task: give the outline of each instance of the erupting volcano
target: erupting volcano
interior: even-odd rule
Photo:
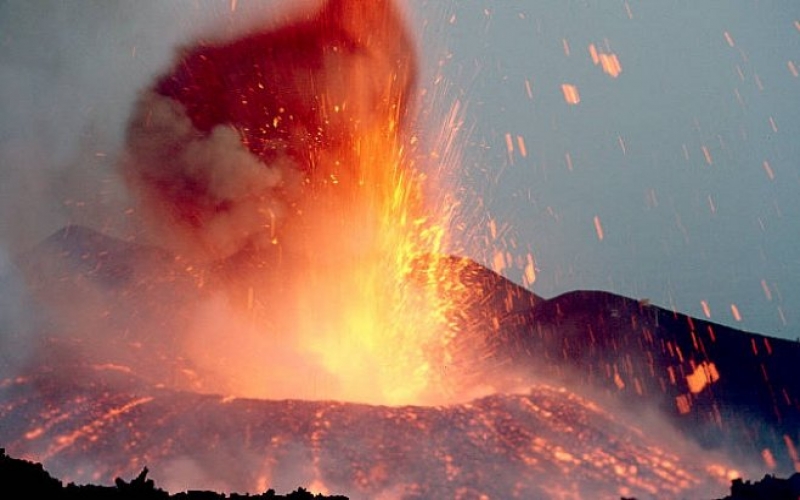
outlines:
[[[18,372],[0,382],[0,441],[10,454],[39,461],[64,480],[110,482],[115,476],[132,477],[147,464],[160,486],[170,489],[211,488],[241,492],[302,487],[359,498],[674,498],[722,496],[730,480],[745,472],[800,470],[800,378],[795,376],[800,344],[734,330],[611,294],[581,291],[546,300],[465,258],[447,256],[458,201],[436,184],[439,158],[417,134],[417,73],[414,45],[395,6],[388,1],[327,0],[317,11],[303,14],[281,26],[228,39],[201,40],[179,51],[172,66],[141,93],[131,116],[119,169],[136,202],[129,215],[138,227],[137,240],[120,240],[82,226],[67,226],[18,259],[41,314],[38,340]],[[536,275],[531,257],[522,266],[531,283]]]

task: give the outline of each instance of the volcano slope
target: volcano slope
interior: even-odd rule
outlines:
[[[737,472],[756,478],[765,472],[784,473],[796,467],[799,421],[797,365],[800,353],[796,343],[731,329],[604,292],[575,292],[545,300],[474,263],[447,257],[475,298],[458,316],[466,342],[484,342],[488,349],[479,361],[470,358],[473,380],[493,380],[500,371],[506,380],[464,402],[434,406],[378,406],[327,400],[249,399],[214,393],[192,361],[181,353],[180,330],[186,328],[188,305],[209,293],[210,282],[234,264],[210,264],[202,288],[182,261],[166,251],[119,241],[83,227],[69,227],[57,233],[19,260],[37,305],[38,335],[29,337],[26,357],[5,356],[0,391],[0,440],[11,455],[42,462],[50,471],[71,482],[110,482],[115,477],[134,477],[145,464],[161,476],[153,476],[167,490],[207,488],[231,491],[293,490],[300,486],[361,498],[429,498],[433,497],[572,498],[697,498],[721,496]],[[256,266],[260,260],[242,256],[236,266]]]

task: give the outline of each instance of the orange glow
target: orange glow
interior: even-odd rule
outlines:
[[[691,392],[695,394],[699,393],[707,386],[719,380],[720,376],[714,363],[710,362],[702,362],[695,368],[693,372],[686,377],[687,383]]]
[[[726,41],[730,47],[734,47],[735,45],[733,40],[728,31],[724,32],[724,36]]]
[[[712,165],[713,163],[711,155],[709,149],[704,145],[703,144],[702,149],[705,160],[708,165]]]
[[[789,454],[793,462],[794,467],[796,472],[800,472],[800,455],[794,443],[789,435],[785,434],[783,437]]]
[[[604,72],[613,78],[617,78],[622,72],[622,67],[616,54],[612,53],[605,53],[598,50],[594,44],[590,44],[589,47],[590,56],[594,65],[599,65]]]
[[[621,65],[616,55],[614,54],[600,54],[600,60],[601,66],[604,72],[614,78],[618,77],[621,72]]]
[[[569,171],[572,171],[573,169],[573,164],[570,153],[567,152],[565,155],[565,160]]]
[[[626,1],[624,4],[628,18],[632,20],[633,19],[633,15],[632,11],[628,2]]]
[[[524,139],[522,136],[517,136],[517,144],[520,151],[520,155],[524,158],[527,157],[527,151]]]
[[[691,410],[691,401],[688,395],[680,395],[676,397],[676,405],[678,410],[680,414],[688,414]]]
[[[772,453],[770,449],[764,449],[761,454],[764,462],[766,466],[770,469],[776,469],[776,462]]]
[[[614,381],[616,386],[621,390],[625,388],[625,384],[618,372],[615,371],[614,376]]]
[[[532,85],[529,79],[525,79],[525,85],[526,93],[529,99],[533,100],[533,94]]]
[[[798,77],[800,73],[799,73],[797,68],[793,61],[789,60],[787,63],[788,68],[792,75],[796,78]]]
[[[320,181],[298,207],[302,213],[276,244],[284,254],[303,257],[287,263],[283,276],[256,278],[233,312],[236,321],[229,321],[226,309],[222,327],[238,336],[236,342],[221,341],[212,331],[193,336],[188,351],[206,372],[214,374],[206,389],[239,397],[325,399],[378,404],[439,404],[458,400],[459,373],[452,369],[456,329],[452,316],[469,295],[457,276],[459,263],[442,258],[447,240],[445,229],[451,208],[446,198],[435,203],[423,199],[422,191],[426,178],[415,169],[414,158],[398,132],[396,116],[388,115],[358,128],[353,151],[341,151],[342,162],[323,153],[316,163]],[[198,329],[215,327],[204,323]]]
[[[701,306],[704,314],[707,318],[711,318],[711,313],[710,308],[707,302],[708,301],[702,300],[701,302]]]
[[[570,84],[562,84],[562,91],[564,95],[564,98],[567,103],[572,105],[576,105],[580,102],[580,98],[578,90],[576,86]]]
[[[536,280],[536,269],[533,257],[533,255],[529,253],[526,257],[526,263],[524,271],[523,280],[524,285],[527,287],[531,287]]]
[[[453,354],[450,343],[455,335],[448,314],[460,299],[459,283],[446,276],[435,256],[441,254],[445,240],[443,216],[438,216],[434,207],[424,206],[421,197],[422,177],[408,167],[399,143],[376,130],[361,136],[358,160],[359,183],[340,186],[343,190],[326,203],[326,210],[333,208],[340,212],[341,221],[334,223],[335,238],[344,238],[350,244],[328,246],[330,255],[310,264],[307,281],[301,287],[324,291],[327,304],[301,294],[298,319],[302,349],[317,356],[331,381],[320,396],[352,401],[398,404],[448,400],[447,381],[441,380]]]
[[[775,176],[774,172],[771,167],[768,161],[765,160],[763,163],[763,167],[766,173],[770,180],[774,180]]]
[[[731,304],[731,311],[735,321],[739,322],[743,319],[738,308],[735,304]]]
[[[604,235],[603,228],[601,224],[599,216],[595,216],[594,219],[594,224],[596,231],[598,239],[601,241],[604,239]]]

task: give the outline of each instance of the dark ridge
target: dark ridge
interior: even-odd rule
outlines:
[[[500,320],[497,335],[504,338],[500,345],[511,346],[502,354],[513,358],[515,365],[525,367],[530,373],[555,377],[571,387],[594,387],[635,409],[654,408],[665,414],[675,426],[707,448],[732,447],[736,455],[760,458],[768,449],[779,472],[794,472],[796,457],[791,456],[800,439],[800,379],[797,368],[800,363],[800,343],[739,330],[657,307],[644,300],[637,300],[601,291],[573,291],[548,300],[539,300],[534,307],[522,312],[506,314]],[[705,383],[691,389],[689,379]]]
[[[88,227],[76,225],[69,225],[56,232],[35,247],[32,251],[19,256],[16,260],[34,287],[45,281],[49,284],[61,278],[67,278],[78,274],[90,279],[97,284],[110,288],[131,285],[145,268],[150,271],[164,271],[175,266],[176,257],[170,253],[155,247],[129,242],[108,236]],[[155,276],[162,274],[155,272]]]
[[[128,482],[120,478],[116,478],[114,486],[64,484],[59,480],[52,477],[40,464],[7,456],[4,448],[0,448],[0,497],[5,498],[29,498],[99,500],[112,499],[161,500],[173,499],[180,500],[254,499],[287,500],[348,500],[347,496],[314,494],[301,487],[294,491],[285,495],[277,494],[272,488],[259,495],[242,495],[235,493],[228,495],[211,491],[193,490],[171,494],[155,486],[154,481],[146,478],[149,471],[146,466],[137,477]]]

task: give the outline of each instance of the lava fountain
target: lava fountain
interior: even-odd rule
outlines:
[[[333,1],[313,16],[270,32],[256,33],[228,43],[201,43],[181,53],[173,68],[142,96],[129,128],[128,153],[122,169],[158,242],[190,261],[224,262],[215,278],[227,311],[212,321],[211,331],[198,324],[187,346],[190,358],[217,377],[210,388],[241,396],[276,397],[316,396],[299,387],[312,371],[318,382],[316,397],[387,404],[447,401],[455,396],[452,373],[446,381],[437,367],[452,365],[454,333],[451,314],[463,298],[427,256],[440,254],[446,232],[447,203],[431,204],[421,199],[424,175],[415,160],[414,141],[404,124],[411,119],[416,69],[413,46],[390,2],[379,2],[366,11],[352,2]],[[264,360],[274,360],[276,351],[285,355],[279,367]],[[230,264],[246,260],[255,266]]]
[[[318,10],[279,27],[232,40],[205,40],[180,51],[172,68],[141,94],[130,120],[120,170],[137,202],[130,215],[142,224],[138,241],[119,241],[83,228],[67,228],[22,259],[32,291],[49,314],[39,351],[25,372],[0,383],[0,438],[10,453],[40,461],[63,479],[102,481],[135,474],[144,463],[153,469],[155,479],[167,488],[208,487],[237,491],[304,486],[364,498],[593,498],[635,494],[668,498],[721,489],[735,473],[731,464],[672,441],[668,447],[584,397],[519,376],[502,353],[502,327],[518,308],[532,308],[536,296],[463,259],[443,257],[455,204],[450,198],[425,199],[428,159],[413,132],[416,69],[413,44],[391,1],[329,0]],[[505,390],[522,383],[524,393]]]

